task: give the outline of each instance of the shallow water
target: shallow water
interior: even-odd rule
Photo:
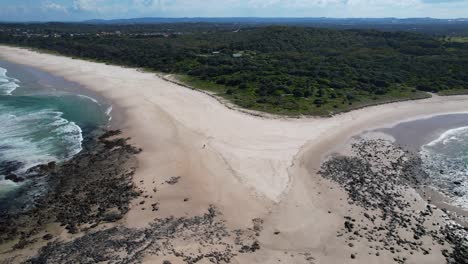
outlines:
[[[91,97],[70,92],[70,88],[78,85],[54,78],[45,73],[24,67],[0,61],[0,199],[4,199],[27,183],[15,183],[9,180],[5,180],[5,175],[14,174],[23,177],[28,177],[25,173],[31,167],[53,161],[59,162],[67,160],[81,151],[84,138],[89,136],[108,124],[110,117],[106,111],[111,107]]]
[[[450,204],[464,210],[468,210],[468,114],[452,114],[432,117],[430,118],[401,123],[391,128],[377,130],[393,136],[396,143],[420,154],[422,161],[423,168],[429,177],[427,184],[439,192],[445,195]]]
[[[433,184],[445,194],[449,196],[453,205],[460,207],[464,209],[468,209],[468,127],[462,127],[451,129],[445,132],[436,139],[422,146],[420,153],[423,161],[423,165],[425,170],[431,178]]]

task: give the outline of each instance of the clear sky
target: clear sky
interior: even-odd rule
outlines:
[[[424,17],[447,18],[468,18],[468,0],[0,0],[0,21],[77,21],[96,18],[107,19],[117,18],[152,17],[243,17],[249,16],[264,17]]]

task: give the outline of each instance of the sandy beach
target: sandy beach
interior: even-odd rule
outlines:
[[[131,137],[131,143],[144,150],[138,157],[138,168],[134,177],[135,184],[146,194],[134,201],[122,224],[131,228],[146,228],[155,218],[173,216],[179,217],[203,214],[210,205],[217,207],[228,227],[234,229],[252,228],[252,219],[261,219],[263,223],[258,239],[261,249],[252,254],[239,255],[234,258],[234,263],[381,263],[395,263],[393,255],[389,252],[377,255],[368,253],[371,244],[364,240],[356,241],[351,248],[345,240],[336,236],[343,227],[343,217],[350,216],[358,220],[362,218],[363,209],[356,205],[349,205],[344,191],[335,183],[324,179],[316,174],[324,157],[339,148],[352,136],[368,130],[391,126],[399,122],[437,115],[468,112],[468,96],[433,97],[429,99],[402,102],[369,107],[327,118],[304,117],[300,118],[260,117],[227,108],[216,99],[203,93],[163,80],[153,73],[145,73],[138,70],[41,53],[24,49],[0,46],[0,59],[36,68],[77,83],[108,100],[120,116],[112,126],[122,130],[125,136]],[[440,252],[439,245],[430,245],[434,249],[428,254],[417,252],[407,256],[407,263],[445,263],[444,257]],[[163,257],[149,254],[144,260],[148,263],[160,263],[167,258],[174,263],[185,263],[175,256]],[[416,199],[423,209],[427,204],[414,192],[411,199]],[[159,211],[151,211],[151,204],[159,203]],[[188,248],[197,246],[180,243],[179,247]],[[168,184],[175,176],[178,184]],[[355,254],[357,259],[349,257]]]

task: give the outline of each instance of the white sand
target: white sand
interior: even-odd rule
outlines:
[[[147,210],[143,211],[135,204],[125,220],[129,226],[143,226],[159,215],[187,215],[204,211],[207,204],[214,204],[222,210],[229,225],[240,227],[249,226],[251,218],[262,217],[265,221],[265,231],[260,238],[262,249],[258,254],[238,257],[239,263],[272,263],[280,259],[288,261],[283,252],[312,252],[318,263],[342,263],[349,260],[350,252],[365,250],[366,246],[364,242],[352,251],[336,237],[336,231],[343,227],[342,216],[351,214],[343,192],[329,183],[310,173],[318,168],[321,158],[335,146],[342,144],[351,136],[365,130],[385,126],[401,121],[439,114],[468,111],[468,96],[436,97],[429,99],[396,103],[370,107],[339,115],[332,118],[262,118],[229,109],[210,96],[163,80],[152,73],[143,73],[137,70],[74,59],[15,48],[0,46],[0,58],[16,63],[32,66],[81,84],[109,99],[124,114],[124,121],[120,126],[128,136],[133,138],[132,142],[145,150],[139,156],[139,165],[135,181],[150,194],[156,186],[161,209],[158,213]],[[391,255],[374,258],[363,253],[358,263],[393,263]],[[414,258],[425,263],[439,263],[442,256],[431,256]],[[174,186],[161,185],[172,176],[181,176],[180,183]],[[281,230],[281,235],[272,237],[273,230]],[[190,204],[180,201],[185,197],[190,197]],[[289,259],[290,263],[302,263],[298,260]],[[147,205],[157,200],[148,198]]]

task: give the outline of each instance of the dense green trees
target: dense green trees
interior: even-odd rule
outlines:
[[[280,113],[325,114],[379,102],[425,96],[420,91],[435,92],[449,90],[460,90],[468,88],[468,44],[450,42],[425,35],[397,32],[383,32],[372,30],[338,30],[277,26],[246,29],[236,32],[224,30],[194,31],[183,34],[155,35],[133,34],[85,34],[72,36],[62,29],[61,37],[50,37],[14,35],[10,32],[0,32],[0,42],[46,49],[69,55],[183,75],[185,80],[201,88],[211,89],[244,107]]]

